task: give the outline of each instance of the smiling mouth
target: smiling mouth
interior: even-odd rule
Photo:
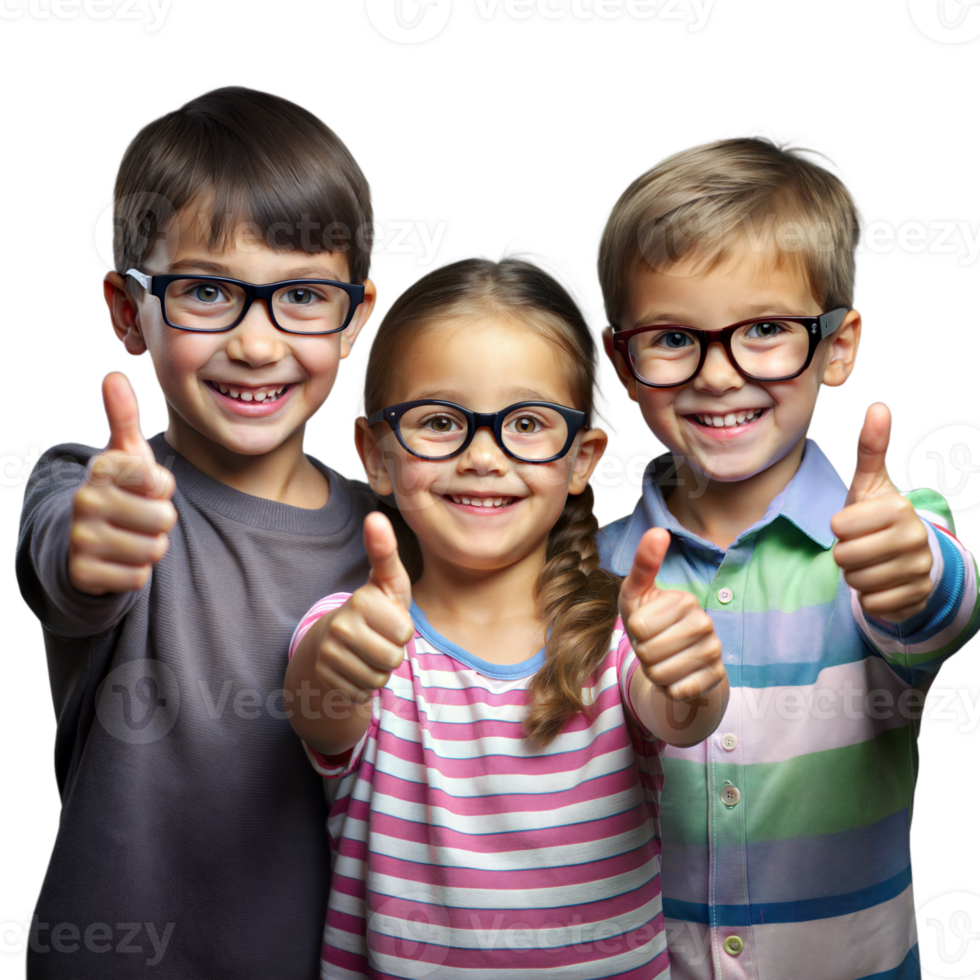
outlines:
[[[521,498],[514,496],[475,496],[463,494],[444,494],[444,498],[458,505],[479,507],[499,510],[510,506]]]
[[[761,408],[760,409],[748,410],[727,413],[723,415],[709,414],[693,414],[686,416],[702,427],[715,428],[735,428],[752,423],[759,419],[769,409]]]
[[[205,383],[215,391],[226,397],[242,402],[271,403],[281,398],[293,385],[289,384],[274,386],[265,386],[255,387],[227,384],[209,380]]]

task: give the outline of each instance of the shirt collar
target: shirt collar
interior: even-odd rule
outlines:
[[[789,521],[824,549],[829,549],[836,540],[830,526],[831,517],[844,505],[847,489],[825,455],[813,441],[808,439],[805,444],[804,453],[799,469],[785,489],[771,501],[763,518],[740,535],[740,539],[756,531],[781,516]],[[650,462],[644,475],[643,495],[637,506],[622,542],[625,547],[617,549],[614,565],[629,565],[643,532],[651,527],[662,527],[702,548],[722,552],[717,546],[699,537],[681,525],[667,508],[658,480],[673,463],[669,453]]]

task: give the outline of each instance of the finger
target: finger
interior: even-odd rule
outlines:
[[[176,510],[170,500],[156,500],[137,496],[115,486],[97,487],[84,485],[75,492],[73,504],[73,515],[75,522],[96,519],[126,530],[153,535],[170,532],[176,521]]]
[[[390,671],[377,669],[364,661],[353,651],[345,650],[337,652],[326,661],[321,661],[317,668],[318,677],[326,683],[330,672],[338,679],[350,685],[347,692],[353,694],[363,691],[379,690],[385,686],[390,676]]]
[[[696,620],[683,620],[669,627],[648,641],[634,646],[634,652],[644,665],[651,668],[675,657],[690,654],[717,640],[709,617],[705,616],[704,622]]]
[[[112,372],[104,379],[102,389],[104,405],[110,428],[110,437],[108,448],[121,450],[136,455],[152,458],[152,451],[143,436],[140,428],[138,406],[134,392],[126,376],[118,372]]]
[[[722,682],[724,670],[713,667],[703,667],[703,668],[667,688],[667,693],[672,699],[680,701],[689,701],[708,693]]]
[[[368,627],[358,615],[348,615],[335,618],[321,645],[321,651],[318,659],[331,666],[341,662],[348,662],[352,658],[359,660],[367,671],[388,674],[400,665],[404,656],[404,646],[388,640]]]
[[[411,639],[414,632],[414,625],[409,614],[402,605],[390,598],[376,585],[370,583],[355,592],[349,601],[349,607],[369,629],[394,644],[400,649]]]
[[[891,527],[850,541],[838,542],[834,545],[833,553],[835,561],[845,573],[873,567],[895,561],[905,562],[909,574],[928,573],[932,566],[932,557],[925,531],[912,527]]]
[[[879,563],[863,568],[844,572],[844,579],[848,585],[863,594],[876,592],[897,587],[909,583],[925,583],[927,592],[931,590],[932,581],[929,573],[931,566],[931,555],[927,552],[925,556],[916,556],[911,564],[906,557],[899,558]]]
[[[409,610],[411,605],[411,581],[399,557],[396,537],[390,521],[381,512],[373,512],[364,519],[364,543],[371,569],[370,581],[377,585],[388,597],[402,605],[405,610]]]
[[[831,528],[838,539],[844,541],[856,539],[904,523],[924,529],[922,522],[914,513],[914,506],[904,497],[896,493],[872,497],[849,505],[834,515],[831,520]]]
[[[710,620],[701,608],[696,598],[690,593],[680,590],[658,590],[624,619],[624,624],[635,650],[640,645],[655,639],[671,627],[686,620],[710,627]]]
[[[131,453],[120,450],[107,450],[89,459],[87,470],[87,482],[93,486],[105,486],[114,484],[134,494],[170,500],[175,490],[175,481],[170,471],[155,462],[152,456]]]
[[[345,675],[319,663],[316,669],[318,679],[323,686],[324,706],[329,702],[328,717],[338,719],[350,717],[350,713],[356,710],[356,703],[361,701],[366,692],[380,689],[386,683],[388,675],[381,675],[386,679],[377,687],[365,687],[348,679]],[[338,705],[332,701],[335,692],[340,692],[349,698],[351,703],[347,705]],[[319,708],[314,707],[310,717],[319,718]],[[313,691],[313,696],[320,697],[320,689]]]
[[[847,498],[847,505],[856,502],[890,484],[885,464],[885,459],[889,443],[891,419],[888,407],[881,403],[876,403],[869,407],[859,438],[857,464]]]
[[[900,623],[925,609],[931,589],[917,583],[906,583],[894,588],[860,595],[861,606],[868,615],[891,622]]]
[[[149,535],[120,530],[102,522],[83,521],[74,523],[70,531],[69,546],[73,553],[82,554],[105,561],[138,566],[155,564],[163,558],[169,548],[169,539],[167,534]]]
[[[620,589],[619,608],[624,620],[647,599],[656,588],[655,581],[670,544],[670,533],[664,528],[650,528],[641,538],[635,554],[632,567]]]
[[[103,595],[107,593],[123,593],[143,589],[150,576],[153,566],[147,565],[137,566],[110,562],[84,555],[69,557],[68,567],[69,579],[76,589],[87,594],[96,595]]]

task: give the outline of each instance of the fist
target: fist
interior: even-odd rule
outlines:
[[[891,622],[901,622],[924,609],[932,589],[932,557],[926,529],[910,502],[899,493],[888,477],[885,462],[890,433],[890,413],[885,405],[879,403],[869,407],[859,439],[857,466],[844,508],[831,519],[831,527],[838,540],[833,550],[835,560],[844,573],[845,582],[858,592],[861,607],[870,615]]]
[[[670,543],[669,532],[661,528],[647,530],[641,539],[631,570],[621,588],[619,603],[621,617],[642,669],[651,682],[673,700],[690,701],[715,688],[726,676],[721,655],[721,645],[710,618],[693,595],[685,591],[659,589],[654,582]]]
[[[142,588],[148,580],[152,568],[168,550],[168,534],[176,520],[176,511],[171,501],[175,486],[172,474],[156,462],[152,450],[141,434],[136,398],[126,376],[112,372],[103,381],[103,397],[110,430],[110,440],[106,449],[90,460],[85,481],[74,494],[68,558],[69,579],[79,591],[94,595],[125,592]]]
[[[399,558],[394,531],[388,519],[381,513],[371,513],[364,520],[364,542],[371,568],[368,583],[354,593],[343,606],[321,618],[311,629],[319,631],[315,673],[328,690],[342,690],[355,701],[362,701],[365,694],[384,687],[392,671],[400,665],[404,655],[404,647],[413,636],[414,628],[409,612],[411,600],[411,581]]]

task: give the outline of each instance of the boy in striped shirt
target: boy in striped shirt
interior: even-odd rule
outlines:
[[[956,539],[947,503],[931,490],[899,495],[884,467],[891,417],[883,404],[870,407],[860,436],[857,468],[849,490],[806,434],[821,384],[841,385],[854,369],[862,321],[852,306],[857,214],[849,193],[831,173],[762,139],[735,139],[688,150],[664,161],[630,185],[612,210],[600,247],[599,270],[609,322],[605,346],[627,391],[668,453],[650,463],[636,510],[600,533],[604,568],[626,575],[643,531],[659,525],[672,533],[658,585],[692,591],[715,622],[731,687],[731,701],[716,733],[694,747],[665,749],[662,808],[664,911],[673,979],[911,980],[919,976],[908,835],[917,765],[916,739],[924,696],[944,659],[963,646],[978,628],[975,561]]]

